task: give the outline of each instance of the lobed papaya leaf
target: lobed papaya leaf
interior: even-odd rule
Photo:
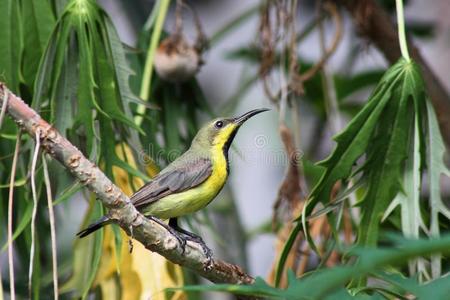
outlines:
[[[365,193],[358,204],[361,208],[362,216],[359,228],[358,241],[359,245],[373,246],[377,244],[380,222],[384,213],[400,190],[402,192],[402,181],[405,162],[407,158],[410,141],[409,135],[414,125],[414,116],[423,103],[424,87],[417,65],[413,62],[408,62],[402,59],[390,68],[384,75],[365,106],[350,122],[344,130],[334,138],[337,144],[332,154],[326,159],[318,164],[326,169],[313,189],[301,215],[297,220],[302,222],[297,223],[286,243],[277,267],[277,276],[284,270],[284,258],[290,250],[297,235],[302,228],[311,248],[315,250],[315,245],[309,233],[308,221],[319,202],[327,208],[331,202],[330,193],[335,184],[340,181],[345,184],[355,179],[359,180],[357,174],[363,180]]]
[[[377,141],[368,149],[367,154],[368,159],[374,161],[365,167],[363,176],[369,176],[367,192],[360,203],[363,215],[359,229],[358,243],[366,245],[375,245],[377,241],[380,222],[385,211],[398,193],[406,188],[401,184],[405,171],[405,163],[408,156],[409,149],[414,149],[415,138],[409,136],[414,135],[414,120],[419,120],[420,113],[417,109],[424,103],[424,85],[417,65],[413,62],[407,62],[401,59],[398,64],[400,64],[400,80],[394,88],[392,103],[399,102],[394,118],[389,118],[390,122],[393,122],[392,127],[381,125],[376,137]],[[411,151],[412,168],[411,179],[414,183],[410,184],[411,190],[418,187],[413,185],[420,182],[418,172],[421,167],[419,149],[419,136],[417,136],[416,149]],[[387,115],[394,114],[395,108],[391,107]],[[410,197],[418,196],[418,191],[412,191]]]
[[[447,167],[444,161],[444,155],[446,151],[442,136],[440,132],[435,112],[430,102],[427,99],[426,104],[427,122],[426,143],[428,152],[427,153],[428,172],[430,196],[429,200],[430,218],[430,235],[435,238],[440,236],[439,216],[443,215],[446,219],[450,220],[450,210],[444,203],[441,196],[441,188],[440,184],[441,174],[450,177],[450,171]],[[433,279],[441,276],[442,270],[441,255],[437,254],[431,258],[431,271]]]
[[[315,271],[298,278],[292,272],[288,272],[288,286],[285,290],[269,286],[262,278],[256,278],[255,283],[251,285],[228,285],[224,284],[212,285],[185,286],[177,289],[192,291],[218,291],[246,295],[267,297],[277,299],[303,300],[320,299],[380,299],[380,295],[373,298],[366,294],[361,293],[352,297],[344,285],[353,279],[375,273],[378,278],[382,274],[388,274],[383,271],[388,266],[396,266],[404,264],[413,258],[438,253],[449,253],[450,241],[449,234],[439,239],[425,240],[408,240],[393,234],[387,240],[394,246],[381,248],[365,247],[355,247],[347,254],[358,257],[354,263]],[[417,295],[430,295],[422,293],[429,292],[429,286],[415,283],[407,289]],[[448,277],[445,285],[441,279],[429,284],[440,289],[436,295],[440,295],[446,291],[448,295]]]

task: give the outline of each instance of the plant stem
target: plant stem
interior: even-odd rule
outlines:
[[[55,219],[53,205],[50,178],[46,161],[45,154],[42,154],[42,159],[44,174],[44,180],[46,188],[47,198],[48,210],[50,225],[51,248],[52,256],[52,266],[53,280],[54,296],[54,300],[58,300],[58,285],[57,262],[57,251],[56,242]]]
[[[153,63],[154,57],[159,41],[170,2],[170,0],[162,0],[158,8],[157,18],[155,24],[152,34],[148,50],[143,74],[141,84],[140,94],[140,98],[145,101],[148,101],[150,95],[152,74],[153,72]],[[133,119],[136,125],[140,126],[143,120],[143,114],[145,113],[146,107],[140,103],[137,109],[137,116]]]
[[[31,244],[29,266],[29,294],[31,299],[32,293],[32,280],[34,268],[34,262],[36,247],[36,220],[38,204],[38,199],[35,180],[36,176],[35,175],[37,161],[40,148],[40,131],[38,128],[35,133],[35,147],[33,155],[31,170],[31,184],[32,190],[33,206],[31,224]]]
[[[8,261],[9,269],[10,291],[10,296],[11,300],[15,300],[15,284],[13,256],[13,214],[14,186],[17,167],[18,156],[20,147],[21,137],[21,130],[19,130],[17,136],[15,148],[12,165],[11,172],[10,184],[9,188],[8,207],[8,226],[7,230],[8,240]],[[8,105],[5,99],[3,103],[4,106]]]
[[[402,56],[405,60],[409,62],[410,58],[407,46],[406,36],[405,31],[404,17],[403,8],[403,4],[402,0],[396,0],[397,21],[398,25],[398,34],[400,46],[400,48]]]
[[[5,94],[4,95],[3,103],[5,103],[1,106],[0,117],[0,129],[1,129],[3,122],[4,116],[5,116],[8,98],[8,96],[9,95]]]

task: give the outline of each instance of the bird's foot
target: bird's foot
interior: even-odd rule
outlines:
[[[166,229],[177,239],[181,246],[182,251],[182,255],[184,255],[186,246],[186,242],[187,244],[185,237],[179,232],[161,220],[155,217],[151,216],[148,217],[148,218],[157,223]]]
[[[200,244],[205,255],[207,259],[205,263],[204,264],[204,269],[207,270],[211,268],[213,264],[212,252],[211,249],[206,246],[206,244],[201,237],[193,233],[182,228],[178,225],[178,218],[174,217],[176,218],[170,218],[169,222],[169,226],[175,229],[176,231],[185,236],[186,240],[195,242],[196,243]]]
[[[171,228],[170,230],[169,230],[172,235],[179,241],[181,248],[182,252],[180,253],[183,255],[185,254],[186,246],[187,242],[184,236],[183,236],[175,230]]]
[[[182,230],[184,231],[182,232],[185,236],[186,240],[195,242],[196,243],[200,244],[204,253],[207,258],[207,260],[205,264],[204,265],[204,269],[207,270],[211,268],[213,263],[213,254],[212,250],[208,247],[207,248],[206,244],[201,237],[194,234],[190,232]]]
[[[200,244],[205,255],[207,259],[204,265],[204,270],[208,270],[212,267],[213,263],[213,254],[210,248],[206,246],[206,244],[201,237],[191,232],[185,230],[181,228],[176,224],[174,226],[170,226],[170,222],[168,225],[159,219],[152,216],[147,217],[160,225],[168,230],[179,242],[181,246],[182,251],[182,255],[184,255],[187,241],[191,241]]]

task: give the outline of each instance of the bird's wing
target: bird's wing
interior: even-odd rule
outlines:
[[[210,160],[206,158],[200,158],[186,162],[159,174],[151,181],[147,183],[134,194],[130,198],[131,202],[138,208],[140,207],[156,201],[168,195],[181,192],[191,188],[197,186],[206,180],[212,174],[212,165]]]

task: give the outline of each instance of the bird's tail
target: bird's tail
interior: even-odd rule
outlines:
[[[76,234],[79,238],[82,238],[92,233],[106,225],[111,223],[111,221],[108,216],[104,216],[92,224],[91,224],[86,228],[82,230]]]

